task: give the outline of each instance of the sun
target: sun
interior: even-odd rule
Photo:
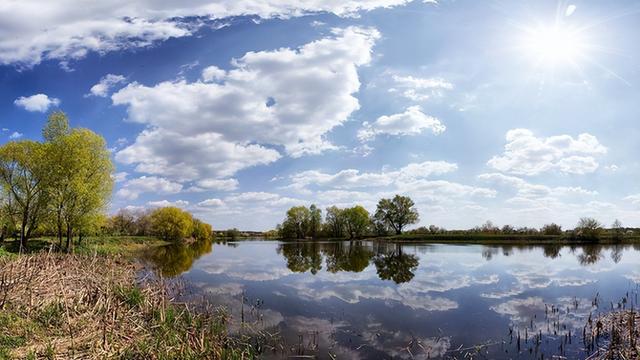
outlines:
[[[556,24],[549,26],[539,26],[525,29],[521,42],[521,47],[524,49],[526,56],[533,60],[538,65],[556,66],[565,64],[576,65],[579,61],[587,56],[588,45],[583,33],[578,30]]]

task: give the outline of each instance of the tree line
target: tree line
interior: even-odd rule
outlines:
[[[116,236],[155,236],[166,241],[179,241],[187,239],[200,240],[208,240],[212,239],[214,235],[212,226],[196,218],[188,212],[176,207],[161,207],[163,208],[134,210],[122,209],[112,216],[107,219],[103,232],[104,233]]]
[[[326,209],[326,214],[323,220],[322,211],[316,205],[291,207],[287,212],[284,221],[276,229],[280,237],[291,239],[318,238],[348,238],[352,239],[368,235],[383,236],[393,234],[401,234],[408,225],[414,224],[419,221],[419,215],[413,200],[406,196],[396,195],[392,198],[379,200],[375,213],[371,214],[359,204],[349,208],[340,208],[333,206]]]
[[[438,235],[507,235],[563,237],[571,240],[588,241],[597,241],[606,236],[614,240],[622,240],[626,235],[635,234],[633,229],[625,228],[619,220],[615,220],[607,230],[602,223],[596,219],[588,217],[579,218],[579,220],[575,227],[564,230],[561,225],[553,223],[545,224],[540,228],[526,227],[515,227],[511,225],[506,225],[499,227],[492,222],[488,221],[481,225],[468,230],[449,230],[433,225],[426,227],[419,227],[408,232],[408,233],[417,235],[421,234]]]
[[[70,128],[67,116],[59,111],[50,115],[42,132],[43,141],[21,140],[8,142],[0,147],[0,241],[12,234],[18,233],[20,250],[27,248],[28,240],[38,233],[56,234],[61,248],[64,236],[66,238],[66,249],[71,250],[73,236],[77,235],[81,241],[82,234],[92,231],[102,220],[113,188],[112,173],[114,169],[104,138],[88,129],[82,128]]]

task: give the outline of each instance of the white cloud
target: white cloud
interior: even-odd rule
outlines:
[[[588,190],[581,187],[565,187],[561,186],[557,187],[551,187],[544,185],[533,184],[528,182],[521,178],[497,173],[486,173],[478,176],[479,179],[509,186],[517,190],[517,196],[528,198],[553,197],[572,196],[584,197],[585,196],[592,196],[599,195],[597,191]]]
[[[633,194],[635,195],[630,195],[624,198],[624,200],[628,201],[635,205],[640,205],[640,194]]]
[[[195,189],[202,190],[202,191],[209,190],[230,191],[238,189],[239,182],[235,179],[205,179],[197,182]]]
[[[112,177],[115,182],[118,183],[125,181],[128,175],[128,173],[126,172],[119,172],[114,174],[113,173]]]
[[[17,132],[13,132],[13,133],[9,135],[9,139],[18,139],[22,137],[24,135],[21,133]]]
[[[120,75],[111,74],[107,74],[107,75],[101,78],[99,82],[91,87],[89,96],[90,95],[101,97],[106,97],[109,93],[112,88],[118,84],[122,83],[127,80],[124,76]]]
[[[164,207],[174,207],[185,208],[189,205],[189,201],[179,200],[173,202],[166,200],[162,200],[160,201],[151,201],[147,203],[148,206],[153,208]]]
[[[224,201],[220,199],[214,198],[210,199],[207,199],[198,203],[199,206],[208,207],[220,207],[224,205]]]
[[[299,156],[334,148],[324,137],[327,132],[347,121],[349,115],[359,108],[358,100],[353,96],[360,86],[356,67],[369,63],[374,42],[380,36],[376,30],[351,27],[346,29],[333,29],[333,35],[307,44],[297,49],[280,49],[273,51],[250,52],[232,62],[234,68],[228,72],[208,67],[203,76],[208,80],[217,78],[218,82],[164,82],[151,87],[133,83],[112,95],[113,104],[127,106],[130,121],[146,124],[150,127],[143,131],[133,144],[116,153],[116,160],[122,163],[136,166],[136,171],[165,176],[180,181],[225,178],[247,167],[272,163],[281,157],[280,153],[267,145],[283,146],[288,155]]]
[[[130,200],[136,199],[143,193],[168,194],[174,194],[180,192],[183,187],[181,184],[167,180],[168,179],[151,176],[149,177],[144,176],[126,181],[122,187],[118,190],[117,195],[122,198]]]
[[[26,97],[20,97],[14,101],[15,105],[23,108],[28,111],[33,112],[43,112],[47,111],[50,107],[54,106],[58,106],[60,104],[60,100],[56,98],[51,98],[45,94],[41,94],[41,93]]]
[[[387,134],[397,136],[416,135],[426,131],[430,131],[436,135],[443,133],[446,129],[445,125],[438,119],[423,113],[420,106],[412,106],[407,108],[405,112],[386,116],[382,116],[372,123],[365,122],[362,129],[358,133],[358,138],[362,141],[370,140],[381,134]]]
[[[594,172],[599,166],[596,157],[607,153],[607,148],[601,145],[595,136],[585,133],[579,135],[577,139],[567,135],[553,136],[545,138],[536,137],[531,130],[523,129],[514,129],[507,132],[505,149],[503,154],[492,158],[488,161],[488,165],[496,170],[519,175],[537,175],[545,172],[556,171],[571,174],[585,174]]]
[[[386,186],[401,182],[405,182],[417,179],[429,177],[433,175],[440,175],[452,172],[458,169],[456,164],[450,163],[443,161],[428,161],[421,163],[412,163],[398,170],[367,173],[362,173],[358,170],[354,169],[346,169],[333,174],[324,173],[316,170],[310,170],[295,174],[291,176],[291,184],[289,187],[297,189],[303,189],[310,185],[314,185],[339,189],[366,188]]]
[[[418,102],[427,100],[435,96],[442,96],[444,91],[453,89],[453,84],[441,78],[422,78],[410,76],[403,76],[393,75],[392,78],[397,88],[391,88],[389,92],[394,92],[398,91],[397,87],[402,90],[402,95],[410,100]]]
[[[180,136],[188,138],[204,134],[223,134],[225,140],[240,143],[254,142],[284,146],[287,153],[293,156],[318,153],[335,147],[324,138],[326,133],[345,122],[351,113],[359,108],[358,100],[353,96],[360,86],[356,67],[370,63],[372,46],[379,35],[376,30],[351,27],[344,29],[333,29],[333,36],[309,43],[298,49],[280,49],[273,51],[250,52],[232,62],[233,68],[220,83],[188,82],[184,81],[164,82],[150,88],[134,82],[112,96],[114,104],[128,106],[129,120],[172,131]],[[175,119],[189,119],[188,122]]]
[[[202,71],[202,79],[204,82],[208,82],[224,80],[227,75],[226,71],[215,66],[209,66]]]
[[[280,154],[275,150],[252,144],[247,145],[235,143],[225,140],[222,135],[215,133],[205,133],[187,136],[163,128],[144,130],[137,138],[135,143],[117,152],[115,157],[118,162],[125,164],[135,164],[138,172],[165,176],[183,181],[230,176],[240,170],[251,166],[268,164],[280,158]],[[177,127],[185,123],[176,122]]]
[[[341,16],[352,16],[361,11],[404,5],[412,0],[242,0],[195,0],[187,2],[136,0],[108,0],[97,2],[83,2],[80,7],[75,0],[62,0],[43,2],[39,0],[6,1],[0,9],[0,58],[0,64],[17,64],[32,66],[44,60],[61,60],[65,65],[67,60],[83,58],[90,52],[106,53],[112,51],[149,46],[155,42],[192,35],[204,21],[209,21],[236,16],[253,15],[263,18],[285,18],[317,12],[329,12]],[[192,17],[203,17],[197,21],[187,21]]]

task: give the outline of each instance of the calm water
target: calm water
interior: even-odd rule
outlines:
[[[365,242],[321,242],[287,243],[271,241],[243,241],[234,243],[161,248],[148,256],[166,276],[180,276],[188,280],[190,297],[200,298],[204,296],[216,304],[226,306],[233,317],[232,332],[240,334],[259,334],[257,342],[264,345],[265,357],[284,358],[294,355],[314,355],[320,358],[462,358],[469,352],[480,358],[548,358],[562,353],[569,358],[585,358],[581,332],[590,315],[608,311],[627,296],[627,307],[638,300],[636,281],[640,283],[640,248],[616,246],[565,247],[549,246],[511,247],[423,244],[400,245]],[[534,339],[542,334],[541,342]]]

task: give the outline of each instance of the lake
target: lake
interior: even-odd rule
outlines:
[[[182,278],[188,283],[183,299],[204,299],[225,307],[233,317],[230,326],[232,333],[253,335],[256,344],[260,344],[266,358],[286,358],[290,356],[315,356],[319,358],[373,359],[394,358],[461,358],[465,357],[538,359],[561,355],[571,358],[587,358],[583,329],[591,317],[614,308],[636,306],[640,276],[640,246],[501,246],[422,244],[396,244],[377,242],[284,242],[255,240],[220,244],[202,243],[190,246],[170,246],[157,249],[146,256],[165,276]]]

